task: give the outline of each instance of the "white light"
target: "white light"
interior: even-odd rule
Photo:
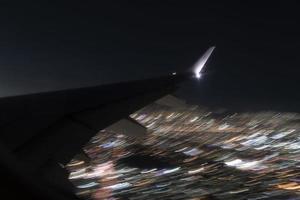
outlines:
[[[155,121],[153,122],[148,125],[145,126],[148,128],[149,128],[153,126],[154,124],[155,126]]]
[[[228,128],[229,126],[229,125],[225,123],[225,124],[220,125],[218,128],[218,130],[224,130]]]
[[[179,170],[181,168],[179,167],[172,169],[163,171],[163,175],[164,174],[172,173]]]
[[[114,190],[123,189],[131,186],[133,184],[127,183],[129,182],[125,182],[123,183],[117,183],[117,184],[105,187],[103,188],[107,189],[111,189]]]
[[[201,168],[194,170],[192,170],[188,171],[188,174],[193,174],[198,173],[204,170],[204,169],[202,166]]]
[[[228,162],[225,162],[226,165],[231,167],[235,167],[241,170],[257,170],[265,168],[265,167],[261,165],[261,161],[244,161],[240,159],[236,159]]]
[[[87,173],[85,176],[86,179],[93,178],[101,177],[101,176],[110,174],[112,173],[111,170],[113,167],[113,165],[110,161],[99,165],[94,168],[92,172]]]
[[[240,169],[253,169],[259,165],[261,163],[258,161],[252,161],[248,162],[242,162],[244,163],[237,167]]]
[[[99,184],[95,182],[93,182],[86,184],[77,186],[77,187],[82,189],[92,187],[98,185],[99,185]]]
[[[285,147],[285,149],[291,149],[295,150],[296,149],[300,149],[300,142],[294,142],[296,143],[292,143]]]
[[[126,168],[128,169],[123,168],[125,169],[121,169],[117,172],[120,173],[128,173],[136,170],[138,168]]]
[[[235,194],[245,192],[250,190],[246,188],[247,189],[244,189],[233,191],[228,192],[231,194]]]
[[[200,79],[202,75],[201,73],[196,73],[195,71],[195,75],[197,79]]]
[[[86,168],[82,168],[84,169],[80,169],[77,171],[71,172],[69,176],[69,179],[74,179],[83,178],[85,175]]]
[[[199,117],[195,117],[191,120],[189,121],[191,122],[195,122],[198,118]]]
[[[241,159],[237,159],[230,161],[224,163],[228,166],[237,166],[243,163]]]
[[[175,76],[175,75],[178,73],[174,72],[171,74]]]
[[[194,71],[196,78],[199,78],[197,79],[201,78],[201,72],[203,68],[205,65],[205,64],[215,48],[216,47],[210,47],[203,55],[196,63],[194,66]]]
[[[285,131],[277,134],[271,137],[273,139],[279,139],[284,137],[291,133],[292,133],[296,130],[294,129],[290,129],[292,130]]]
[[[83,164],[85,162],[83,161],[78,161],[71,163],[67,164],[68,167],[71,167]]]
[[[149,173],[153,172],[157,170],[155,167],[154,169],[146,170],[141,171],[142,174]]]
[[[193,148],[193,149],[186,151],[182,152],[186,155],[193,156],[197,155],[201,153],[201,151],[196,148]]]
[[[187,150],[187,147],[183,147],[185,148],[182,148],[178,150],[174,151],[177,152],[181,152],[185,150],[186,148]]]
[[[123,174],[118,174],[118,175],[107,177],[106,176],[106,180],[112,180],[123,176]]]

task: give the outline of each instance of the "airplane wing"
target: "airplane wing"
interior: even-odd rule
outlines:
[[[130,114],[167,94],[174,92],[177,88],[179,83],[190,77],[190,73],[174,73],[167,76],[149,79],[118,83],[85,88],[73,89],[52,92],[48,92],[10,97],[0,99],[0,161],[2,182],[6,184],[5,191],[1,194],[11,196],[13,200],[21,194],[22,198],[27,197],[31,199],[78,199],[72,192],[72,186],[68,180],[68,173],[64,167],[83,146],[100,130],[123,118],[127,118]],[[206,61],[214,49],[210,48],[199,61],[203,68]]]
[[[20,194],[15,192],[19,190],[23,196],[27,196],[31,199],[72,199],[77,198],[71,194],[72,187],[68,181],[68,172],[63,168],[82,147],[100,130],[119,120],[128,116],[132,113],[167,94],[172,93],[177,87],[179,83],[185,80],[188,76],[185,74],[172,74],[167,76],[150,79],[119,83],[86,88],[75,89],[53,92],[49,92],[4,98],[0,99],[0,142],[0,164],[5,170],[1,170],[3,180],[7,185],[5,192],[12,196]],[[12,177],[16,177],[15,181]]]

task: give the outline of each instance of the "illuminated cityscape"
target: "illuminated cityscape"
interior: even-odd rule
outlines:
[[[101,130],[67,166],[70,173],[69,178],[76,188],[77,195],[86,199],[234,199],[247,199],[251,200],[266,199],[300,199],[300,115],[295,113],[263,112],[256,112],[232,113],[223,109],[215,110],[204,107],[186,104],[179,100],[172,97],[171,102],[163,103],[158,101],[134,113],[130,117],[148,129],[144,137],[134,137],[126,135],[121,132],[113,132],[109,130]]]

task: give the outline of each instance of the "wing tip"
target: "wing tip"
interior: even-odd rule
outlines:
[[[201,77],[201,72],[203,69],[207,61],[210,57],[212,53],[216,47],[215,45],[210,47],[209,47],[194,66],[194,72],[196,77],[199,78]]]

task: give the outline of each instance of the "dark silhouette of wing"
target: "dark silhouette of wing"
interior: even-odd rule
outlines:
[[[121,119],[126,117],[137,110],[167,94],[171,93],[176,89],[178,84],[187,78],[188,74],[173,74],[168,76],[149,79],[83,88],[10,97],[0,99],[0,130],[1,134],[0,138],[1,142],[0,161],[2,182],[6,185],[4,193],[11,196],[12,199],[19,197],[33,199],[77,199],[72,193],[72,187],[68,181],[68,174],[63,166],[69,162],[72,158],[89,140],[93,136],[100,130]]]

